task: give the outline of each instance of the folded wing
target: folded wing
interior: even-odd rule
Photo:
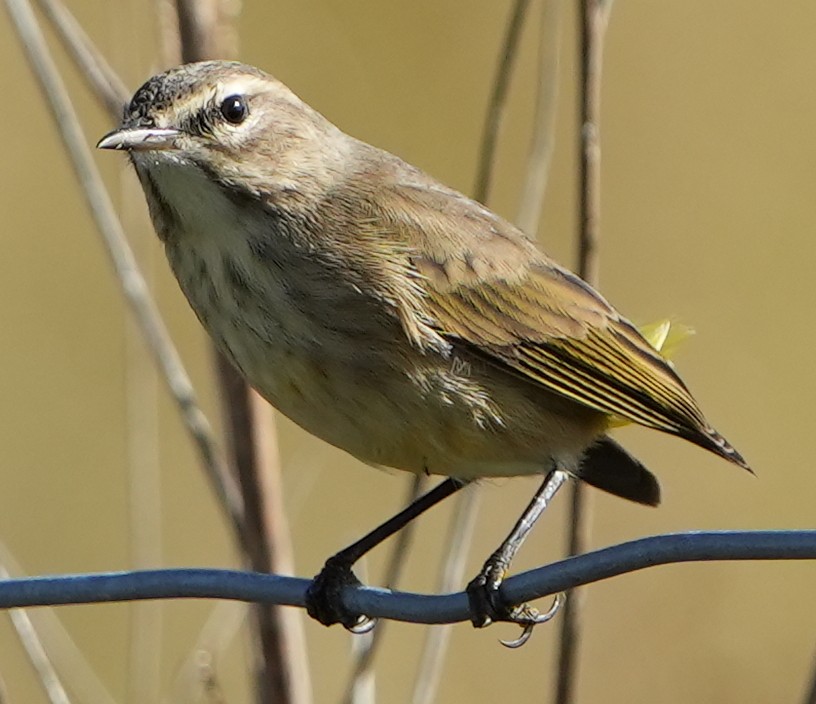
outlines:
[[[692,395],[672,367],[627,320],[620,316],[592,287],[542,254],[521,232],[477,203],[433,182],[395,184],[389,196],[400,201],[401,208],[388,208],[388,197],[378,199],[382,215],[408,255],[423,291],[421,315],[445,338],[541,386],[594,409],[685,438],[747,469],[741,455],[706,421]]]

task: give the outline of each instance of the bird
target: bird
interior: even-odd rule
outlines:
[[[98,148],[126,150],[143,189],[154,228],[185,297],[220,351],[270,404],[310,433],[368,464],[448,478],[401,515],[405,522],[465,484],[487,477],[545,475],[545,480],[524,516],[538,515],[553,486],[571,477],[635,502],[657,506],[661,493],[655,476],[608,434],[619,418],[681,438],[750,471],[742,455],[709,423],[672,364],[593,287],[549,257],[516,227],[481,204],[448,187],[394,155],[345,134],[276,79],[258,68],[235,62],[209,61],[182,65],[148,79],[125,108],[121,125],[98,141]],[[307,594],[307,609],[320,622],[364,631],[373,621],[342,606],[343,589],[359,583],[350,568],[359,557],[405,523],[393,519],[328,560]],[[514,530],[468,587],[474,626],[505,619],[529,628],[543,618],[527,605],[508,605],[501,600],[500,583],[523,537]]]

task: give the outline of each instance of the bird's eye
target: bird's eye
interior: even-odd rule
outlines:
[[[249,113],[248,107],[243,97],[239,95],[233,95],[225,98],[220,107],[220,112],[227,121],[233,124],[240,124],[245,120]]]

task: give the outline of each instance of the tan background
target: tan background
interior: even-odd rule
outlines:
[[[680,354],[679,367],[709,416],[757,468],[756,479],[681,441],[630,428],[618,436],[664,479],[664,507],[653,511],[595,494],[594,544],[600,546],[654,533],[689,529],[813,527],[816,502],[813,462],[814,255],[816,160],[816,5],[806,0],[785,3],[689,0],[619,0],[614,6],[605,59],[602,290],[637,323],[673,314],[699,333]],[[155,452],[140,443],[157,421],[162,550],[146,561],[169,566],[234,566],[229,538],[162,386],[152,384],[147,362],[46,111],[5,17],[0,22],[2,159],[0,169],[0,537],[30,575],[132,567],[129,465],[145,488]],[[270,3],[247,0],[241,20],[242,57],[273,72],[348,132],[399,154],[460,189],[471,189],[484,111],[509,2],[330,0]],[[591,587],[579,698],[584,702],[789,702],[801,699],[816,644],[816,564],[719,563],[666,567],[637,573]],[[406,479],[370,470],[283,422],[281,442],[298,575],[312,575],[325,557],[397,508]],[[558,629],[542,627],[521,651],[506,651],[495,640],[516,635],[507,625],[480,632],[457,625],[439,701],[547,701]],[[160,304],[213,416],[215,409],[204,337],[173,282],[144,219],[141,198],[117,155],[97,154],[131,227],[131,236],[153,278]],[[566,14],[557,150],[539,239],[561,262],[574,263],[574,16]],[[133,88],[158,68],[149,2],[75,0],[70,5]],[[136,621],[128,605],[64,607],[56,612],[118,702],[139,689],[128,683],[128,631]],[[513,218],[528,138],[535,77],[537,6],[530,15],[503,140],[495,209]],[[171,685],[213,605],[180,601],[142,609],[163,617],[162,690],[188,702]],[[488,483],[471,559],[472,571],[501,538],[534,488],[531,479]],[[397,625],[388,630],[378,682],[381,702],[406,702],[425,626]],[[316,701],[335,701],[345,681],[350,637],[309,623],[306,627]],[[6,619],[0,621],[0,672],[13,702],[45,702]],[[443,507],[421,521],[421,550],[410,562],[405,588],[430,591],[449,513]],[[516,567],[542,564],[560,555],[563,500],[543,522]],[[227,702],[248,702],[241,640],[216,662]],[[92,143],[109,127],[72,71],[67,72]],[[371,580],[380,574],[382,551],[369,561]],[[149,533],[152,522],[141,514],[135,524]]]

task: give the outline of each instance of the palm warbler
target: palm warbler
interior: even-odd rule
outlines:
[[[660,492],[654,476],[606,435],[612,417],[622,418],[684,438],[742,467],[748,467],[736,450],[709,424],[672,366],[593,288],[539,251],[520,231],[494,213],[392,155],[344,134],[275,79],[256,68],[236,63],[206,62],[181,66],[150,79],[134,94],[120,127],[100,140],[99,148],[127,150],[146,195],[152,220],[183,292],[218,347],[271,404],[308,431],[368,463],[451,477],[407,511],[329,560],[307,598],[310,613],[325,623],[359,624],[359,615],[345,612],[338,597],[344,584],[355,582],[350,566],[360,555],[430,505],[474,478],[551,473],[527,513],[535,519],[555,477],[571,475],[631,500],[656,505]],[[534,609],[505,606],[497,596],[504,569],[529,528],[523,520],[469,587],[476,626],[498,619],[535,623]]]

